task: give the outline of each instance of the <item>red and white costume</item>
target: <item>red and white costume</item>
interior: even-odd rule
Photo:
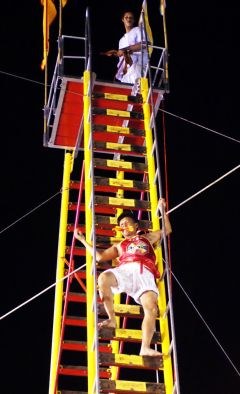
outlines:
[[[136,235],[136,236],[123,240],[119,245],[122,250],[121,256],[118,258],[119,262],[118,266],[129,263],[136,262],[140,263],[140,267],[141,273],[144,265],[156,278],[160,277],[159,272],[156,267],[156,257],[152,246],[149,240],[145,237],[141,235]]]
[[[141,304],[140,298],[143,293],[147,291],[153,291],[158,295],[159,293],[156,285],[155,278],[159,278],[160,275],[156,267],[156,258],[153,247],[147,238],[141,235],[137,235],[131,238],[127,238],[121,242],[119,246],[122,252],[118,259],[119,263],[117,267],[112,269],[106,270],[113,273],[116,278],[118,285],[117,287],[112,287],[113,293],[118,294],[124,292],[131,296],[137,303]]]

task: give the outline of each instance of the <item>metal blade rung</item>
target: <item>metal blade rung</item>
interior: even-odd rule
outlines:
[[[150,209],[151,205],[149,201],[144,200],[140,200],[121,198],[113,197],[99,196],[95,196],[95,204],[100,205],[98,204],[105,205],[111,205],[119,207],[125,206],[123,207],[132,207],[146,209]]]
[[[121,153],[126,152],[127,152],[128,155],[134,153],[142,154],[146,154],[146,148],[143,146],[139,146],[127,144],[111,142],[107,142],[95,141],[93,145],[93,149],[96,150],[116,151],[116,152],[120,151]]]
[[[132,102],[137,103],[142,103],[142,97],[138,95],[138,96],[127,95],[108,93],[103,93],[93,92],[93,98],[97,99],[101,98],[109,100],[124,101]]]
[[[133,135],[136,136],[144,136],[145,134],[144,130],[140,130],[133,128],[118,126],[109,125],[105,125],[95,124],[97,125],[93,125],[93,131],[104,132],[117,133],[122,134],[126,134],[129,136]]]
[[[144,118],[144,117],[143,113],[138,112],[126,111],[114,109],[110,109],[100,108],[94,107],[92,111],[93,115],[101,115],[114,116],[128,118],[143,120]]]
[[[128,171],[133,172],[142,173],[147,171],[147,165],[144,163],[130,162],[118,160],[95,159],[94,159],[94,166],[98,168],[107,169],[114,169],[118,170],[120,169],[123,171]]]
[[[105,366],[123,366],[127,368],[154,369],[152,370],[162,369],[163,367],[163,360],[162,356],[156,357],[145,356],[141,356],[125,354],[118,354],[100,353],[99,358],[99,364]]]
[[[99,331],[99,338],[103,340],[103,339],[108,340],[123,340],[131,342],[141,342],[142,338],[142,331],[140,330],[128,329],[122,329],[118,328],[114,329],[115,328],[102,327]],[[152,344],[159,344],[161,341],[161,337],[160,332],[154,332],[152,340]]]
[[[165,389],[165,385],[162,383],[158,383],[142,382],[138,381],[112,380],[100,380],[100,391],[104,393],[125,393],[123,392],[130,393],[147,393],[152,394],[156,393],[160,394],[164,394],[166,393]]]

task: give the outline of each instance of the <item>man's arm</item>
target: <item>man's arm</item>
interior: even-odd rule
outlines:
[[[165,209],[166,204],[164,199],[161,199],[159,204],[162,205],[163,209],[160,208],[161,212],[163,212],[164,210],[164,220],[166,236],[168,236],[172,231],[171,223],[170,223],[168,215],[165,213]],[[153,231],[147,234],[147,237],[151,243],[154,243],[160,240],[162,236],[162,230],[155,230],[157,231]]]
[[[102,262],[114,259],[118,257],[118,251],[117,249],[114,245],[109,248],[103,251],[96,251],[96,261],[98,262]],[[75,228],[74,233],[75,238],[79,240],[93,256],[93,248],[86,240],[83,234],[77,229],[76,230]]]
[[[130,53],[134,52],[138,52],[141,51],[141,46],[142,48],[141,42],[138,43],[130,45],[127,47],[122,48],[118,50],[118,53],[120,53],[120,51],[129,51]],[[146,48],[146,42],[143,42],[143,48]]]

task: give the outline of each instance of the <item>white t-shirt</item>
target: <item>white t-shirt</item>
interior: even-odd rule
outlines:
[[[130,66],[128,65],[127,73],[123,75],[123,70],[125,63],[123,55],[119,58],[118,69],[116,76],[116,78],[122,82],[130,83],[134,84],[136,80],[141,77],[141,51],[132,53],[131,56],[133,64]],[[141,42],[141,29],[138,27],[134,27],[121,38],[119,42],[119,50],[124,48]],[[145,70],[147,63],[148,57],[146,48],[143,51],[143,67]],[[143,37],[144,42],[146,37]]]

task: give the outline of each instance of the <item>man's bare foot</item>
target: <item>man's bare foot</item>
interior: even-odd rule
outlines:
[[[116,328],[116,323],[115,319],[107,319],[109,320],[105,320],[102,322],[98,323],[98,328],[108,327],[111,328]]]
[[[157,357],[162,356],[162,353],[150,348],[142,348],[140,352],[140,356],[146,356]]]

